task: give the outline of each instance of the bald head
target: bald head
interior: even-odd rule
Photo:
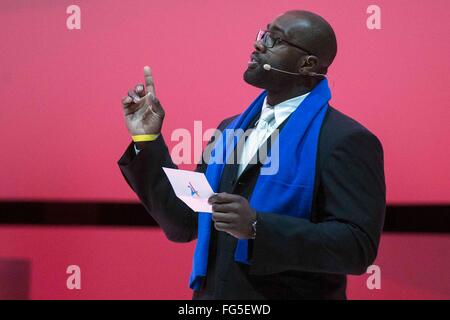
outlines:
[[[318,57],[320,66],[320,68],[325,70],[332,64],[337,52],[337,43],[334,31],[329,23],[319,15],[308,11],[295,10],[286,12],[275,19],[272,24],[282,29],[287,37],[292,41],[307,50],[312,54]]]
[[[335,33],[327,21],[315,13],[296,10],[298,11],[289,11],[277,17],[267,27],[267,32],[260,33],[254,44],[255,51],[251,55],[251,60],[244,74],[244,81],[256,87],[266,89],[268,93],[268,103],[274,105],[280,102],[309,92],[319,83],[323,80],[323,75],[328,72],[328,67],[332,64],[337,52],[337,45]]]

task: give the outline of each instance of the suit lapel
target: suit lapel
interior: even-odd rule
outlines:
[[[271,143],[275,138],[275,132],[270,135],[261,145],[249,163],[245,168],[241,174],[236,180],[240,180],[247,172],[257,167],[261,166],[264,162],[267,156],[268,150],[272,149],[271,148]],[[277,127],[278,131],[278,135],[280,133],[282,129],[286,124],[292,113]],[[261,158],[259,158],[260,149],[267,145],[266,150],[266,152],[263,152]],[[236,175],[235,175],[237,178],[237,168],[236,171]]]
[[[232,152],[227,162],[224,166],[222,177],[220,185],[220,192],[231,192],[233,189],[237,181],[237,177],[239,166],[237,156],[237,152]],[[246,129],[254,127],[256,123],[260,116],[259,112],[251,121]],[[245,142],[242,138],[237,142],[237,146]],[[231,156],[235,157],[231,160]]]
[[[267,157],[267,151],[271,149],[271,142],[274,137],[274,133],[268,137],[258,150],[249,163],[238,178],[238,173],[239,165],[237,157],[237,152],[233,152],[224,167],[222,175],[221,183],[219,188],[220,192],[226,192],[230,193],[233,191],[235,184],[241,180],[246,174],[262,165]],[[279,134],[282,129],[287,123],[289,119],[292,114],[291,113],[277,128]],[[253,128],[260,116],[259,112],[255,117],[249,124],[248,128]],[[266,152],[263,152],[262,156],[263,157],[259,158],[260,149],[265,145],[267,145]],[[246,142],[242,138],[236,143],[240,144]],[[232,155],[235,158],[231,159]]]

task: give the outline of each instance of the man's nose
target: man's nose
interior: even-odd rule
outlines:
[[[261,40],[258,40],[254,42],[254,47],[257,51],[264,52],[266,51],[266,47],[264,45]]]

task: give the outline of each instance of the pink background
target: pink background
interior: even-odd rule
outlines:
[[[123,122],[120,100],[136,83],[143,81],[142,67],[147,64],[153,67],[157,93],[167,112],[164,130],[167,141],[175,128],[193,129],[193,121],[202,120],[204,129],[214,127],[225,117],[240,113],[260,91],[246,84],[242,79],[257,30],[288,9],[305,9],[314,11],[325,17],[334,26],[339,42],[339,53],[330,73],[330,82],[334,95],[332,105],[358,120],[379,136],[384,146],[389,203],[448,203],[450,199],[450,150],[448,143],[450,116],[448,83],[450,67],[449,19],[450,1],[376,0],[382,11],[382,30],[368,30],[366,26],[367,8],[373,1],[338,0],[294,1],[290,0],[204,1],[152,1],[144,0],[122,1],[49,1],[1,0],[0,5],[0,36],[3,44],[0,53],[0,96],[2,103],[0,122],[0,141],[3,152],[0,161],[0,199],[92,200],[125,201],[136,199],[121,176],[116,163],[130,140]],[[66,7],[74,3],[81,7],[81,30],[67,30],[66,25]]]
[[[116,163],[130,140],[124,125],[120,100],[136,83],[143,81],[142,67],[147,64],[153,67],[157,93],[167,112],[164,133],[168,142],[173,130],[179,128],[193,129],[194,120],[202,120],[204,129],[214,127],[225,117],[240,113],[260,91],[244,83],[242,78],[252,47],[256,32],[279,14],[290,9],[305,9],[320,13],[334,26],[338,38],[339,53],[330,73],[330,84],[334,95],[332,105],[358,120],[375,133],[383,141],[389,204],[450,203],[450,170],[448,139],[450,132],[449,84],[450,54],[448,13],[450,2],[446,0],[376,0],[382,11],[382,30],[368,30],[366,9],[373,1],[339,0],[295,1],[291,0],[197,1],[168,0],[98,1],[0,0],[0,40],[0,96],[2,103],[0,122],[0,200],[99,201],[137,201],[123,179]],[[187,283],[194,243],[182,245],[168,242],[159,230],[115,228],[65,228],[0,226],[0,258],[30,259],[32,265],[31,299],[122,298],[191,298]],[[449,298],[450,236],[387,234],[383,236],[377,263],[382,269],[382,290],[370,291],[365,286],[366,276],[350,277],[348,297],[373,299],[386,298]],[[66,267],[75,263],[82,268],[82,291],[69,291],[66,287]],[[66,27],[66,7],[73,4],[81,6],[82,30],[69,31]]]

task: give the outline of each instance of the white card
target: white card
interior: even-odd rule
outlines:
[[[209,197],[213,195],[214,193],[205,175],[202,173],[190,171],[167,168],[163,167],[163,169],[167,176],[177,197],[185,203],[192,209],[197,212],[207,212],[212,213],[212,206],[208,202]]]

